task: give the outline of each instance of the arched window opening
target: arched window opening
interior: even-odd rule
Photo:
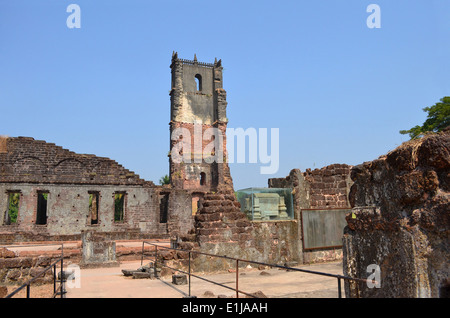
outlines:
[[[202,78],[200,74],[196,74],[195,77],[196,87],[196,91],[202,91]]]
[[[206,185],[206,175],[203,171],[200,175],[200,185]]]

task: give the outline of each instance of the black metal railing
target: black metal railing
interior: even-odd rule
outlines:
[[[56,298],[59,294],[62,299],[65,293],[65,287],[64,285],[65,281],[63,267],[63,261],[64,257],[63,250],[63,244],[48,244],[46,245],[24,245],[2,246],[8,248],[15,247],[29,247],[42,246],[57,245],[61,245],[61,256],[48,266],[31,279],[26,282],[5,297],[6,298],[11,298],[18,293],[23,289],[26,288],[26,298],[31,298],[30,290],[31,286],[35,281],[46,273],[53,268],[53,293],[52,298]],[[59,281],[60,283],[58,287],[57,286],[58,279],[57,274],[57,264],[60,263],[60,276]]]
[[[342,287],[341,282],[342,280],[346,281],[361,282],[367,283],[368,282],[374,283],[374,281],[366,279],[348,277],[348,276],[327,273],[291,267],[261,262],[242,259],[219,255],[217,255],[191,250],[185,250],[177,248],[162,246],[157,244],[144,241],[142,247],[141,266],[143,265],[144,257],[144,248],[146,243],[155,247],[154,254],[154,267],[156,272],[156,270],[158,259],[158,247],[161,248],[183,252],[188,253],[188,270],[187,272],[183,270],[174,268],[162,263],[160,265],[175,271],[189,275],[188,276],[188,297],[192,297],[191,292],[191,276],[213,284],[232,290],[236,292],[236,298],[239,298],[239,294],[243,294],[252,297],[257,298],[254,294],[249,293],[239,290],[239,267],[240,263],[247,263],[282,269],[329,277],[336,278],[338,287],[338,297],[342,299]],[[211,257],[215,257],[229,260],[235,263],[235,270],[236,276],[235,283],[235,287],[231,287],[205,278],[192,273],[191,266],[192,254],[204,255]]]

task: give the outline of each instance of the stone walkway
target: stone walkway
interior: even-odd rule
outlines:
[[[189,294],[188,285],[172,285],[171,276],[164,277],[160,280],[144,279],[135,279],[123,276],[121,269],[136,269],[140,267],[140,261],[121,262],[121,267],[89,269],[81,269],[80,287],[67,288],[67,298],[181,298]],[[338,296],[337,285],[337,279],[328,277],[299,272],[288,271],[276,268],[261,270],[254,268],[239,269],[239,289],[248,293],[261,292],[269,298],[334,298]],[[191,281],[191,295],[201,298],[222,297],[236,297],[236,293],[228,289],[193,277]],[[305,265],[297,267],[315,271],[342,275],[342,262],[337,262],[321,264]],[[236,273],[218,273],[198,275],[234,288],[236,283]],[[246,297],[242,293],[239,297]],[[342,296],[345,293],[342,288]]]

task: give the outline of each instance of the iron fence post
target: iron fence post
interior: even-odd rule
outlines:
[[[239,261],[240,260],[236,259],[236,298],[239,298],[238,285],[239,269]]]
[[[26,292],[27,296],[26,298],[30,298],[30,284],[27,284]]]
[[[56,293],[56,285],[57,277],[56,273],[57,271],[56,265],[57,264],[53,265],[53,290],[55,296]]]
[[[158,247],[159,246],[155,245],[155,260],[154,265],[155,277],[157,277],[157,255]]]
[[[63,269],[63,255],[61,258],[61,285],[60,287],[61,297],[62,299],[65,291],[65,287],[64,282],[65,282]]]
[[[189,254],[189,258],[188,267],[189,267],[188,271],[189,275],[188,274],[189,278],[189,297],[191,297],[191,253],[189,250],[188,256]]]
[[[144,251],[144,243],[145,245],[144,240],[142,244],[142,248],[141,263],[141,267],[143,265]]]
[[[342,298],[341,287],[341,280],[340,278],[336,278],[338,279],[338,297],[341,298]]]

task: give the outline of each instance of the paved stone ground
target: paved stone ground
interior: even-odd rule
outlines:
[[[142,279],[135,279],[123,276],[121,269],[130,269],[135,270],[141,266],[140,261],[134,260],[121,262],[119,267],[88,269],[81,269],[81,288],[67,288],[67,298],[180,298],[189,294],[188,285],[173,285],[171,276],[164,277],[160,280]],[[269,298],[334,298],[338,296],[337,285],[337,279],[316,275],[298,272],[290,272],[276,268],[260,270],[256,268],[239,268],[239,290],[249,293],[261,292]],[[236,292],[193,277],[191,281],[191,295],[201,298],[232,297],[236,297]],[[223,272],[221,273],[194,273],[200,276],[220,283],[233,288],[236,288],[236,272]],[[297,267],[309,270],[334,274],[342,274],[342,262],[337,262],[306,265]],[[34,298],[47,298],[53,293],[53,285],[45,286],[32,286],[30,295]],[[18,248],[23,254],[38,250],[39,252],[57,250],[60,246],[38,247],[30,247],[25,246]],[[121,242],[117,244],[121,248],[134,248],[142,246],[142,242]],[[76,248],[80,243],[65,244],[65,248]],[[25,297],[25,290],[23,290],[13,298]],[[8,286],[8,293],[12,292],[18,286]],[[168,242],[159,242],[159,243],[167,246]],[[246,297],[243,293],[238,297]],[[344,294],[342,285],[342,296]]]
[[[53,284],[45,284],[43,285],[32,285],[30,289],[30,298],[51,298],[53,295]],[[21,298],[25,298],[27,297],[26,292],[26,288],[24,288],[21,290],[11,298],[15,299]],[[7,286],[7,295],[11,293],[16,290],[19,286]]]
[[[80,288],[67,288],[67,298],[181,298],[189,294],[188,285],[173,285],[171,276],[164,277],[160,280],[156,279],[135,279],[123,276],[121,269],[136,269],[140,267],[140,261],[121,262],[121,267],[88,269],[81,269]],[[263,292],[268,298],[334,298],[338,296],[337,285],[337,279],[328,277],[298,272],[288,271],[275,268],[260,270],[253,268],[239,269],[239,289],[248,293]],[[236,293],[226,288],[193,277],[191,281],[191,294],[199,298],[214,298],[219,296],[236,297]],[[337,262],[320,264],[304,265],[297,267],[300,268],[334,274],[342,274],[342,262]],[[236,284],[236,273],[209,273],[205,274],[195,273],[200,276],[234,288]],[[239,297],[246,297],[242,293]]]

